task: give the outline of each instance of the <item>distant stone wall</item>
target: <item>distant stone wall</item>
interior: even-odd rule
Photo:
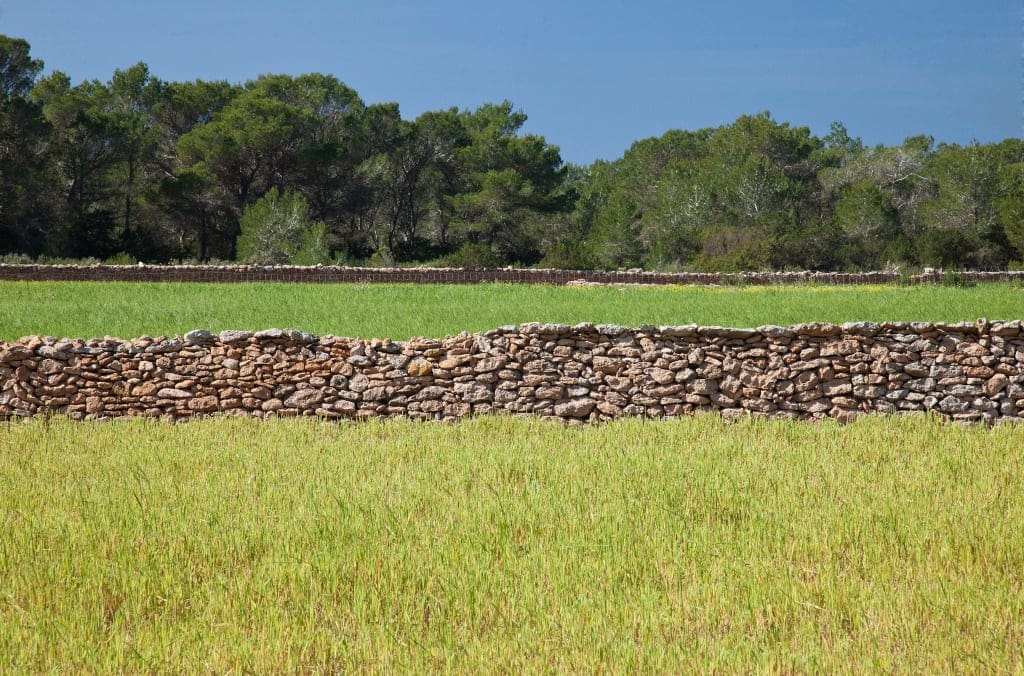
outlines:
[[[826,272],[663,273],[636,271],[609,272],[550,269],[428,268],[371,268],[328,266],[112,266],[40,265],[0,265],[0,280],[43,281],[218,282],[385,283],[438,283],[453,284],[495,282],[550,284],[562,285],[576,283],[617,284],[691,284],[706,285],[739,284],[759,285],[810,283],[823,284],[885,284],[903,281],[898,273],[889,272],[842,273]],[[1024,281],[1024,271],[956,273],[966,281]],[[928,271],[908,279],[915,283],[934,283],[944,278],[942,271]]]
[[[715,409],[730,418],[748,413],[773,417],[850,420],[860,414],[933,411],[957,420],[1007,421],[1024,419],[1024,334],[1020,321],[992,322],[956,324],[898,323],[809,324],[751,329],[688,326],[631,328],[609,325],[522,325],[440,339],[414,339],[404,342],[315,336],[295,330],[227,331],[217,336],[198,330],[176,338],[65,340],[35,337],[0,344],[0,419],[53,413],[88,419],[134,416],[181,418],[219,414],[253,416],[321,416],[327,418],[404,417],[447,420],[494,412],[552,417],[567,421],[606,420],[627,416],[668,417]]]

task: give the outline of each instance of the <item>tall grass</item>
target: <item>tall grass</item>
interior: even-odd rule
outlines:
[[[0,282],[0,339],[11,340],[29,334],[81,337],[112,335],[123,337],[180,333],[193,329],[292,327],[323,334],[404,339],[416,335],[435,337],[530,321],[573,323],[585,321],[631,325],[696,323],[706,325],[751,326],[819,321],[837,322],[867,320],[972,321],[981,316],[1004,319],[1024,318],[1024,288],[1016,284],[984,284],[969,288],[935,286],[759,287],[566,287],[501,284],[461,285],[428,285],[180,284],[60,282]]]
[[[1020,429],[961,428],[925,418],[867,419],[845,427],[748,420],[733,425],[705,416],[669,422],[631,421],[576,429],[535,421],[490,417],[450,426],[393,422],[340,426],[305,420],[263,422],[219,419],[174,426],[152,421],[77,424],[60,418],[0,426],[0,671],[290,671],[311,669],[597,671],[1011,671],[1024,669],[1024,500]]]

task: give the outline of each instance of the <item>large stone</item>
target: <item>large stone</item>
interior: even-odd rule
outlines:
[[[360,398],[364,401],[373,402],[379,402],[388,399],[393,388],[386,386],[376,386],[374,387],[370,387],[363,391]]]
[[[615,375],[621,370],[622,366],[621,361],[608,357],[599,355],[593,357],[592,364],[592,368],[598,372],[610,375]]]
[[[150,382],[144,382],[137,385],[131,390],[131,394],[137,397],[152,396],[157,394],[159,387],[156,383]]]
[[[465,402],[471,404],[487,402],[491,401],[493,397],[491,390],[487,387],[473,382],[455,383],[454,388],[455,393]]]
[[[314,389],[303,389],[295,392],[285,400],[284,406],[288,408],[296,408],[302,410],[316,408],[319,404],[323,402],[323,394],[320,390]]]
[[[102,398],[97,396],[91,396],[86,398],[86,413],[97,413],[103,410],[104,406]]]
[[[415,377],[420,377],[430,375],[432,372],[432,366],[430,362],[421,358],[416,358],[409,363],[406,370],[409,375]]]
[[[448,390],[439,386],[428,386],[419,391],[414,398],[421,401],[438,400],[442,399],[445,394]]]
[[[1001,373],[997,373],[987,380],[983,386],[984,393],[989,397],[993,397],[1004,389],[1007,385],[1009,381],[1008,377]]]
[[[540,399],[555,400],[563,398],[566,395],[565,388],[559,385],[554,385],[552,386],[544,386],[538,387],[535,393],[535,398]]]
[[[652,368],[648,373],[652,380],[653,380],[660,385],[667,385],[675,381],[675,374],[670,370],[659,368]]]
[[[825,383],[822,383],[820,392],[826,396],[836,396],[842,394],[850,394],[853,390],[853,384],[848,380],[831,380]]]
[[[176,388],[163,388],[158,390],[157,395],[159,398],[166,399],[187,399],[192,397],[193,395],[190,391]]]
[[[590,414],[596,406],[596,402],[589,398],[583,397],[555,403],[554,408],[554,414],[559,417],[578,418],[583,418]]]
[[[692,393],[700,395],[710,395],[718,391],[718,382],[714,380],[702,379],[696,379],[689,384],[689,389]]]
[[[262,402],[260,406],[261,410],[267,412],[271,412],[280,410],[284,407],[284,403],[280,399],[272,398]]]
[[[221,331],[218,337],[221,342],[227,344],[238,343],[248,341],[253,335],[252,331],[230,330]]]
[[[459,355],[451,355],[439,362],[437,367],[448,370],[464,366],[472,361],[472,356],[468,354],[463,354]]]
[[[880,385],[858,385],[853,388],[853,394],[855,398],[866,399],[876,399],[884,396],[886,392],[886,388]]]
[[[212,412],[218,409],[219,405],[219,399],[215,396],[205,396],[201,397],[196,397],[188,401],[188,408],[196,412]]]
[[[506,357],[486,357],[478,362],[474,367],[474,371],[478,373],[486,373],[501,370],[507,362]]]
[[[205,345],[213,340],[213,335],[210,331],[203,329],[195,329],[188,332],[183,336],[184,343],[188,345]]]
[[[41,374],[48,375],[55,374],[62,370],[63,366],[62,362],[47,358],[42,360],[36,370]]]
[[[938,406],[941,411],[948,414],[964,412],[969,408],[969,403],[964,401],[953,395],[949,395],[938,402]]]

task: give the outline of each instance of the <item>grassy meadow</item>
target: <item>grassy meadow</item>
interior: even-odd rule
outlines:
[[[538,420],[489,417],[446,426],[401,421],[335,424],[311,420],[206,420],[174,425],[148,419],[92,423],[56,418],[0,423],[0,672],[333,671],[782,671],[1024,671],[1024,429],[953,426],[928,417],[869,418],[847,426],[749,420],[731,424],[707,415],[671,421],[632,420],[573,429]],[[754,325],[810,321],[897,320],[950,321],[1024,317],[1024,287],[1006,284],[967,287],[624,287],[206,284],[0,283],[0,341],[31,334],[80,337],[157,335],[207,329],[284,327],[362,337],[441,336],[526,321]]]
[[[571,429],[547,422],[491,417],[448,426],[394,422],[340,425],[304,420],[211,420],[174,425],[148,420],[80,424],[59,418],[0,425],[0,671],[278,671],[363,669],[379,671],[749,671],[995,672],[1024,670],[1024,490],[1020,429],[953,426],[930,418],[871,418],[847,426],[749,420],[733,424],[703,416],[655,423],[636,420]]]
[[[690,323],[748,327],[770,324],[785,325],[808,321],[972,321],[983,316],[992,319],[1024,318],[1024,287],[1018,284],[984,284],[971,287],[915,286],[635,287],[570,287],[499,284],[462,285],[244,284],[55,282],[0,282],[0,340],[12,340],[31,334],[77,337],[160,335],[182,334],[194,328],[229,329],[296,328],[321,334],[402,339],[417,336],[436,337],[531,321],[570,323],[580,322],[669,325]]]

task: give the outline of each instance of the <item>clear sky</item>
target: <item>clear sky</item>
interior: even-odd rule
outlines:
[[[366,103],[397,101],[406,119],[437,108],[466,107],[509,99],[529,116],[527,129],[560,146],[564,160],[579,163],[618,158],[633,141],[675,128],[692,129],[729,123],[742,114],[770,110],[774,117],[824,134],[835,119],[870,145],[899,143],[906,136],[924,133],[946,142],[992,141],[1024,135],[1024,50],[1024,9],[1020,0],[634,0],[402,1],[134,0],[0,0],[0,33],[27,39],[48,69],[66,71],[74,81],[109,78],[114,71],[144,60],[154,75],[167,80],[218,79],[240,82],[264,73],[330,72],[358,91]]]

